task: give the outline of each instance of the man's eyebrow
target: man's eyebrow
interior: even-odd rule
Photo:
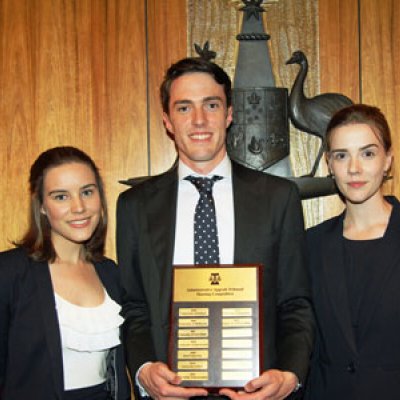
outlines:
[[[210,101],[217,100],[223,102],[223,99],[219,96],[208,96],[210,97],[206,97],[202,100],[205,101],[207,101],[205,102]]]
[[[68,193],[68,190],[62,189],[56,189],[54,190],[53,190],[49,192],[48,191],[48,195],[61,194]]]
[[[193,102],[189,100],[181,99],[183,100],[176,100],[173,104],[173,105],[180,104],[189,104]]]
[[[202,102],[217,101],[223,102],[223,101],[222,97],[218,96],[210,96],[206,97],[203,97],[205,98],[201,99]],[[176,100],[173,104],[173,105],[186,104],[192,104],[194,103],[193,100],[186,99],[182,99],[180,100]]]

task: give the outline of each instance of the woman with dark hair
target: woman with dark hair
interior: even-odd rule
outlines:
[[[15,243],[16,248],[0,254],[0,398],[4,400],[38,399],[83,400],[128,399],[130,395],[122,349],[119,336],[122,319],[119,314],[120,291],[115,263],[103,256],[105,238],[107,226],[107,210],[103,184],[97,167],[87,154],[73,147],[56,147],[42,153],[32,165],[30,173],[31,213],[29,229],[22,239]]]
[[[306,393],[306,400],[339,400],[378,399],[393,400],[399,398],[400,373],[400,351],[398,346],[400,333],[400,308],[399,304],[400,278],[400,203],[395,197],[383,195],[382,184],[388,177],[392,162],[391,138],[388,124],[384,116],[378,108],[359,104],[344,108],[334,115],[327,128],[327,149],[326,156],[329,169],[346,206],[342,214],[310,229],[307,233],[310,271],[317,324],[317,336]]]

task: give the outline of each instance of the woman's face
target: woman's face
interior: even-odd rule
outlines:
[[[330,149],[327,158],[329,168],[334,177],[339,190],[347,201],[351,203],[358,204],[364,203],[373,198],[381,195],[380,190],[384,175],[390,168],[392,157],[391,151],[386,151],[378,137],[369,125],[365,124],[351,124],[334,129],[331,136]]]
[[[89,166],[83,163],[76,162],[72,162],[49,169],[44,176],[43,189],[43,201],[41,212],[47,216],[51,229],[51,236],[53,244],[56,248],[63,245],[70,243],[82,244],[91,238],[100,220],[102,209],[99,192],[94,173]]]

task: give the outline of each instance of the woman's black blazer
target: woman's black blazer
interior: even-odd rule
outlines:
[[[375,268],[371,269],[371,274],[366,282],[358,315],[357,338],[351,320],[346,280],[343,228],[344,213],[309,230],[307,234],[314,307],[316,312],[317,326],[317,338],[312,360],[306,395],[306,400],[355,400],[375,399],[396,400],[400,399],[400,222],[400,204],[394,197],[386,198],[393,206],[391,217],[383,239],[373,244],[371,257],[377,260]]]
[[[48,264],[47,262],[36,262],[29,258],[24,249],[19,248],[0,253],[0,400],[20,400],[24,399],[39,400],[61,400],[64,386],[62,355],[59,326],[57,317],[55,301]],[[129,384],[127,378],[122,348],[121,344],[111,351],[107,367],[108,373],[107,382],[113,393],[113,398],[117,400],[125,400],[130,398]],[[118,272],[114,262],[108,259],[95,263],[96,270],[105,288],[112,299],[120,304],[120,297]]]

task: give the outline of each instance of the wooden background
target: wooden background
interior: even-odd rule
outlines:
[[[71,145],[79,147],[91,155],[100,168],[105,183],[109,206],[110,222],[106,253],[114,258],[115,204],[118,193],[127,187],[119,184],[117,180],[159,172],[168,167],[174,158],[174,147],[163,131],[158,98],[158,87],[167,65],[186,54],[186,9],[182,0],[155,1],[125,0],[0,0],[0,166],[1,170],[0,193],[0,250],[10,247],[10,241],[21,237],[26,227],[29,199],[27,183],[30,165],[42,150],[59,145]]]
[[[396,0],[319,0],[320,33],[319,37],[321,76],[321,91],[339,91],[348,95],[354,100],[377,106],[381,109],[386,116],[392,131],[394,158],[395,162],[392,167],[393,180],[386,183],[386,192],[400,196],[400,173],[398,168],[400,156],[400,71],[398,67],[400,60],[400,26],[398,22],[400,17],[400,2]]]
[[[194,11],[211,6],[228,9],[230,18],[236,18],[239,1],[233,0],[99,0],[0,0],[0,166],[1,170],[0,191],[0,250],[11,247],[10,240],[19,239],[26,227],[29,200],[27,182],[30,165],[42,150],[58,145],[75,145],[89,153],[99,165],[105,182],[109,204],[110,224],[106,253],[114,258],[115,202],[119,192],[126,188],[117,180],[162,172],[171,165],[175,157],[174,146],[163,130],[158,94],[158,87],[167,66],[187,54],[191,44],[188,40],[200,30]],[[362,101],[379,106],[387,116],[393,131],[395,158],[399,158],[400,71],[398,67],[400,60],[400,2],[393,0],[279,0],[267,7],[278,7],[281,11],[274,24],[278,27],[280,42],[272,47],[273,52],[296,50],[297,43],[285,41],[290,35],[292,16],[307,43],[314,43],[317,73],[307,89],[309,95],[330,91],[345,93],[355,101]],[[311,202],[305,218],[313,224],[338,212],[341,206],[336,198],[323,199],[323,207]],[[388,183],[387,191],[400,195],[400,174],[395,166],[393,171],[394,179]],[[299,19],[299,15],[310,15],[314,13],[318,22],[315,26]],[[317,146],[310,142],[308,153],[315,153]],[[235,63],[231,60],[227,70],[233,71]]]

